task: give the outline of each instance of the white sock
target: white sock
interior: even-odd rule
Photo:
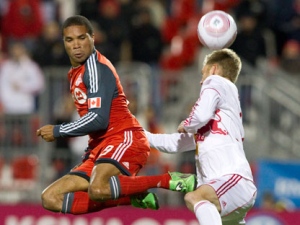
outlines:
[[[210,202],[206,200],[202,200],[204,201],[200,201],[194,205],[194,211],[200,225],[222,225],[221,217],[215,205]]]

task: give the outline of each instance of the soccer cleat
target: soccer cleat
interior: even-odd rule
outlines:
[[[193,174],[187,174],[176,172],[169,172],[171,178],[169,182],[170,186],[169,189],[173,191],[182,192],[187,193],[195,190],[197,184],[196,180],[196,176]]]
[[[149,209],[157,210],[159,209],[159,205],[157,196],[153,193],[148,192],[146,193],[134,196],[131,197],[131,205],[138,208]]]

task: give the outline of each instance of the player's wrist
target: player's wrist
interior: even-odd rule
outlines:
[[[55,125],[53,130],[53,134],[54,138],[57,138],[63,136],[61,135],[59,129],[60,131],[60,125]]]

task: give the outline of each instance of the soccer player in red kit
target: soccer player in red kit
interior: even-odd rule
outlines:
[[[125,95],[117,73],[115,69],[108,59],[95,49],[93,28],[87,18],[78,15],[68,18],[63,25],[63,37],[65,48],[72,66],[68,74],[70,85],[70,91],[73,97],[80,119],[73,122],[56,125],[45,125],[37,130],[37,135],[49,142],[61,137],[71,137],[89,135],[89,142],[81,164],[74,168],[70,172],[53,183],[42,192],[42,206],[50,211],[75,214],[81,214],[99,211],[103,209],[120,205],[131,205],[142,208],[158,209],[157,197],[152,193],[146,191],[151,188],[161,188],[184,192],[193,191],[196,185],[195,175],[174,172],[153,176],[136,176],[140,169],[145,165],[150,151],[150,147],[144,131],[134,116],[130,113]]]

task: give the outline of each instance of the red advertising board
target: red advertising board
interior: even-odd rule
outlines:
[[[169,208],[161,209],[156,211],[150,210],[146,210],[130,207],[119,207],[107,209],[99,212],[90,214],[73,216],[74,215],[67,215],[48,212],[38,205],[25,205],[20,204],[16,205],[0,205],[0,224],[3,225],[199,225],[193,213],[188,211],[186,208],[175,209]]]
[[[74,215],[67,215],[56,213],[52,213],[45,210],[39,205],[21,204],[15,205],[0,205],[0,225],[199,225],[193,213],[187,210],[185,207],[181,208],[163,208],[156,211],[150,210],[146,210],[130,207],[118,207],[104,210],[98,213],[94,213],[90,214],[73,216]],[[258,210],[254,209],[248,213],[247,220],[247,225],[300,225],[300,211],[286,212],[277,213]]]

